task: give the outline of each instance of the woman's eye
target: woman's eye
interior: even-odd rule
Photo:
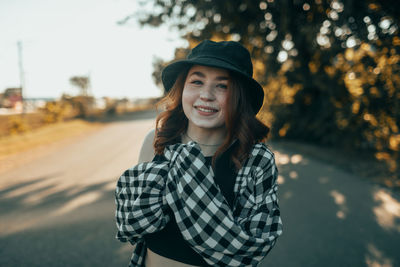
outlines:
[[[227,89],[228,88],[227,84],[219,84],[216,86],[223,89]]]
[[[194,80],[190,83],[197,85],[201,85],[203,83],[199,80]]]

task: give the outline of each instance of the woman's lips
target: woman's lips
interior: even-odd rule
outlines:
[[[202,115],[210,115],[214,114],[218,112],[218,109],[212,108],[213,107],[201,106],[195,106],[195,109]]]

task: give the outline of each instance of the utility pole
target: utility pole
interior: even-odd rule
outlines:
[[[22,114],[25,114],[26,110],[25,109],[25,105],[24,92],[25,90],[24,86],[25,86],[23,65],[22,50],[22,42],[20,41],[19,40],[17,44],[18,48],[18,57],[20,80],[21,97],[22,105]]]
[[[88,78],[88,83],[87,94],[93,96],[92,92],[91,83],[91,71],[89,71],[87,76]]]

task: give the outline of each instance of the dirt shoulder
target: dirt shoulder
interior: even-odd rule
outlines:
[[[48,125],[20,134],[12,135],[0,138],[0,173],[22,164],[26,163],[63,145],[76,141],[77,138],[83,137],[105,126],[105,124],[95,122],[95,123],[82,120],[71,120],[73,121],[62,122]]]

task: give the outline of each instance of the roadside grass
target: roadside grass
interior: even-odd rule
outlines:
[[[45,114],[42,112],[36,112],[34,113],[27,113],[22,116],[21,114],[5,115],[0,116],[0,138],[7,136],[12,135],[18,132],[25,132],[33,130],[41,127],[45,125],[44,120]]]
[[[157,99],[151,99],[148,101],[129,108],[116,106],[112,109],[104,110],[93,110],[81,119],[71,117],[71,114],[65,114],[57,120],[47,120],[46,118],[52,114],[48,112],[40,111],[34,113],[0,116],[0,161],[6,157],[33,149],[33,148],[58,142],[70,137],[75,137],[103,126],[107,123],[124,118],[129,118],[136,113],[149,110],[153,110]]]
[[[58,142],[66,138],[75,137],[94,130],[98,129],[104,124],[85,121],[78,119],[68,121],[45,125],[35,129],[16,134],[0,137],[0,160],[1,160],[11,155],[33,149],[33,148]]]

